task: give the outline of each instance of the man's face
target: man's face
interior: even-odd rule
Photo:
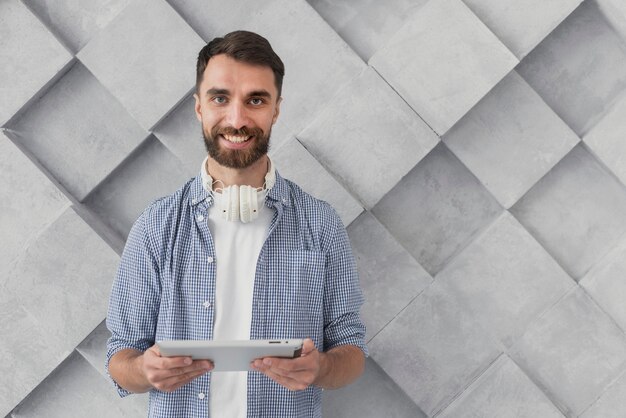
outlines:
[[[208,62],[198,93],[194,95],[196,102],[195,109],[197,117],[201,124],[206,147],[210,156],[221,165],[232,168],[246,168],[268,152],[271,129],[279,114],[280,99],[275,85],[274,74],[269,67],[253,65],[237,61],[223,54],[212,57]]]

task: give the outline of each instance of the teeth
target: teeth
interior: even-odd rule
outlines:
[[[237,136],[223,135],[225,139],[229,141],[230,142],[236,143],[240,143],[244,142],[250,138],[246,136]]]

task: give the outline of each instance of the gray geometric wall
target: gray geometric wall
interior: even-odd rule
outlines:
[[[206,41],[235,29],[255,30],[268,38],[287,66],[281,117],[273,132],[271,154],[281,173],[336,207],[348,228],[367,301],[363,309],[371,355],[364,376],[354,385],[323,395],[326,417],[626,417],[626,3],[622,0],[270,0],[266,1],[166,0],[0,0],[0,229],[3,235],[0,250],[0,417],[145,417],[146,395],[118,399],[103,370],[107,299],[124,241],[135,218],[152,199],[170,193],[198,171],[205,152],[192,104],[196,53]]]

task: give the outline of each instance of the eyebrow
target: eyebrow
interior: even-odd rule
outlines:
[[[209,95],[216,95],[214,94],[221,95],[228,95],[230,94],[229,90],[225,89],[216,88],[212,88],[206,91],[206,93]]]
[[[219,88],[215,88],[215,87],[206,91],[207,95],[230,95],[230,91],[227,89]],[[262,97],[271,98],[271,94],[268,91],[264,90],[256,90],[249,93],[247,97]]]

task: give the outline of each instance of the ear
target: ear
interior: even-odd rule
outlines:
[[[196,93],[194,93],[195,105],[194,109],[195,111],[196,116],[198,120],[198,121],[202,122],[201,102],[200,99],[199,95]]]
[[[280,105],[282,101],[282,97],[279,97],[276,104],[273,117],[272,120],[272,124],[273,126],[276,122],[280,113]]]

